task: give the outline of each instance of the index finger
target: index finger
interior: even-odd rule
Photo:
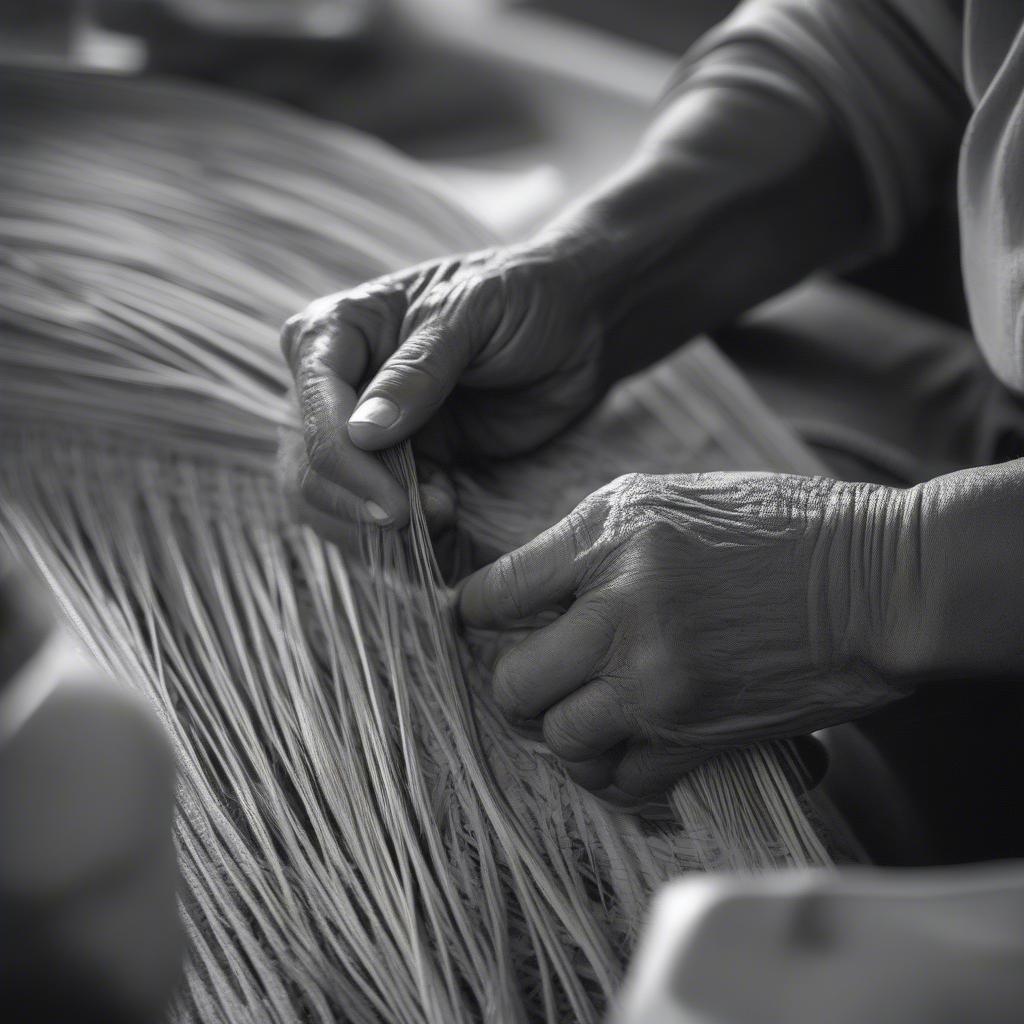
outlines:
[[[367,370],[371,352],[370,342],[362,322],[371,299],[354,293],[346,293],[341,295],[330,295],[311,302],[306,308],[288,319],[282,327],[280,338],[282,352],[294,377],[298,377],[301,364],[311,348],[320,348],[319,354],[339,377],[354,388],[358,385]]]
[[[572,598],[579,577],[578,554],[574,532],[568,519],[564,519],[523,546],[502,556],[493,563],[478,570],[465,579],[459,588],[458,609],[464,623],[471,626],[490,628],[512,625]]]
[[[372,520],[382,524],[402,526],[408,519],[408,500],[403,488],[375,456],[356,447],[348,436],[347,423],[357,401],[356,386],[368,363],[369,350],[358,324],[342,318],[329,334],[300,338],[297,343],[284,343],[295,377],[303,434],[309,465],[321,487],[336,487],[340,492],[335,496],[315,494],[315,503],[326,510],[346,507],[345,492],[359,500]]]

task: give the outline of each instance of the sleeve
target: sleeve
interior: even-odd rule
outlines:
[[[970,108],[962,85],[962,5],[953,0],[746,0],[731,17],[697,43],[682,62],[670,87],[670,97],[698,82],[778,91],[780,62],[794,72],[785,87],[811,90],[845,132],[862,166],[873,212],[863,248],[873,254],[891,249],[930,205],[936,184],[954,161]]]
[[[966,294],[975,336],[996,377],[1019,397],[1024,399],[1024,129],[1024,24],[1019,6],[1013,13],[1016,24],[994,24],[998,11],[994,4],[984,12],[990,22],[973,21],[973,87],[979,101],[967,131],[961,152],[959,186],[961,256]],[[980,78],[981,66],[986,66],[986,73]]]

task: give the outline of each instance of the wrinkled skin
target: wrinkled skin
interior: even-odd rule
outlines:
[[[907,588],[900,583],[900,601],[889,602],[889,583],[907,578],[887,561],[904,551],[906,544],[878,544],[882,560],[868,567],[847,565],[849,552],[864,549],[864,536],[905,538],[914,532],[913,507],[903,491],[776,474],[717,473],[688,476],[628,475],[583,501],[563,522],[465,580],[458,603],[464,623],[472,627],[499,628],[560,605],[566,611],[503,655],[494,672],[494,697],[511,722],[542,719],[543,737],[577,782],[614,800],[657,795],[715,751],[768,738],[792,736],[851,719],[904,695],[876,639],[890,635],[907,605]],[[867,588],[872,601],[859,599]]]
[[[427,459],[423,500],[430,524],[437,530],[452,520],[455,498],[442,469],[454,459],[516,455],[533,449],[562,430],[598,398],[599,335],[589,315],[581,276],[570,259],[551,259],[538,250],[506,248],[431,262],[316,301],[286,324],[281,343],[294,374],[304,437],[286,439],[281,448],[280,467],[286,488],[300,495],[313,526],[367,516],[385,525],[403,526],[408,520],[408,502],[403,490],[371,453],[414,436],[417,453]],[[359,417],[369,407],[388,412],[375,422]]]

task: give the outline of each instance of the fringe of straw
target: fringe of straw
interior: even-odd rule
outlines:
[[[554,760],[519,745],[489,708],[479,679],[468,678],[426,544],[365,527],[368,567],[283,522],[269,483],[241,471],[66,446],[63,458],[24,442],[17,459],[4,461],[4,537],[35,561],[105,670],[149,693],[175,742],[182,779],[178,833],[192,948],[184,1017],[201,1020],[362,1020],[595,1019],[615,985],[649,892],[661,882],[704,861],[698,845],[675,826],[650,826],[612,812],[572,786]]]
[[[486,244],[482,231],[403,162],[369,142],[263,106],[181,87],[0,69],[9,104],[0,129],[0,379],[2,534],[40,569],[101,666],[150,695],[176,746],[181,778],[177,836],[192,953],[178,1019],[210,1021],[595,1020],[615,985],[652,889],[672,875],[706,866],[828,862],[771,749],[739,753],[703,768],[672,796],[678,820],[644,820],[613,813],[570,783],[555,760],[508,733],[488,699],[486,673],[455,634],[419,508],[408,449],[388,456],[414,498],[413,526],[403,537],[363,524],[352,531],[356,554],[333,548],[285,520],[270,465],[279,429],[295,429],[275,337],[278,323],[310,298],[433,254]],[[581,466],[575,485],[594,487],[620,472],[596,458],[593,436],[580,434],[552,452],[488,480],[460,479],[466,527],[507,546],[555,513],[573,488],[552,488],[550,477]],[[654,386],[641,417],[629,418],[637,396],[623,391],[594,429],[610,430],[620,457],[632,460],[649,439],[677,472],[720,435],[735,440],[743,433],[694,423]],[[614,423],[673,423],[654,440],[640,426],[620,437]]]

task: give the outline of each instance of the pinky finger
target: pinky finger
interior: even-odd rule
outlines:
[[[373,522],[372,518],[366,510],[366,504],[348,491],[319,474],[306,464],[299,477],[297,490],[306,503],[324,515],[338,522],[352,524],[360,522]]]
[[[590,760],[570,762],[563,761],[562,766],[566,773],[576,785],[595,793],[599,793],[609,787],[612,783],[621,751],[612,750]]]
[[[656,748],[647,743],[639,743],[630,746],[620,760],[612,780],[613,786],[626,796],[636,800],[660,796],[666,793],[681,779],[711,756],[713,751],[698,748],[672,749]]]
[[[279,484],[292,519],[310,527],[325,540],[338,545],[356,540],[355,523],[368,520],[363,502],[338,485],[321,477],[310,467],[302,437],[290,435],[282,439],[278,459]]]

